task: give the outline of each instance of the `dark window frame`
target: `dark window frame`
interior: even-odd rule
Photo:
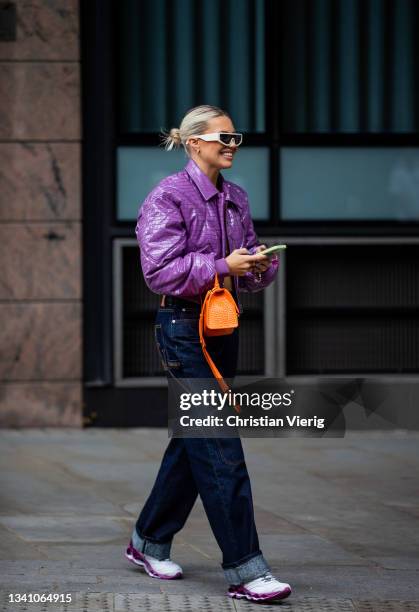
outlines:
[[[159,142],[157,134],[116,134],[117,104],[117,34],[114,26],[119,4],[114,0],[90,0],[79,4],[81,40],[82,169],[83,243],[83,332],[84,343],[83,364],[84,398],[86,424],[96,423],[91,415],[100,408],[101,414],[100,424],[113,426],[117,423],[129,424],[132,418],[132,406],[138,399],[138,389],[114,389],[113,380],[112,248],[114,238],[134,237],[135,221],[119,221],[116,217],[116,154],[118,146],[156,146]],[[266,56],[265,103],[266,135],[256,134],[246,135],[249,146],[263,145],[270,149],[269,176],[271,221],[254,221],[258,236],[363,236],[403,237],[419,235],[419,223],[394,221],[280,222],[279,208],[273,205],[279,201],[279,157],[281,146],[384,146],[417,146],[417,134],[281,134],[280,125],[280,94],[280,79],[269,81],[269,74],[280,74],[280,60],[278,32],[279,4],[276,0],[266,0],[266,39],[269,52]],[[164,409],[161,414],[153,413],[157,423],[164,421]],[[154,424],[145,416],[144,424]],[[119,407],[115,417],[115,402]],[[417,36],[416,51],[419,44]]]
[[[286,221],[281,219],[280,176],[279,160],[282,147],[326,147],[330,148],[365,147],[417,147],[419,133],[293,133],[281,131],[281,56],[280,39],[277,34],[282,29],[280,3],[275,0],[265,0],[266,48],[272,50],[265,55],[265,133],[249,133],[245,135],[247,147],[262,146],[269,149],[268,187],[269,195],[269,220],[255,220],[256,231],[262,236],[267,235],[357,235],[390,236],[401,235],[410,236],[419,234],[419,220],[379,220],[373,219],[329,220],[305,220]],[[116,155],[118,147],[127,146],[155,147],[160,145],[159,133],[151,132],[142,134],[132,133],[118,133],[117,122],[119,115],[119,96],[115,95],[115,133],[114,166],[112,170],[115,173]],[[133,221],[121,220],[117,219],[117,178],[115,174],[114,179],[114,203],[112,215],[112,224],[117,234],[128,237]],[[114,69],[115,94],[118,90],[118,62],[115,56]],[[114,29],[114,46],[116,55],[119,43],[119,29]],[[269,74],[279,75],[277,79],[269,80]],[[114,3],[114,20],[118,18],[116,7]]]

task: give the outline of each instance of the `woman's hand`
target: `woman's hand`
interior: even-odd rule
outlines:
[[[270,267],[271,263],[271,259],[269,256],[263,255],[265,256],[258,256],[261,258],[255,262],[254,265],[252,272],[256,273],[260,273],[264,272]],[[265,245],[258,245],[260,246],[256,247],[254,252],[255,254],[266,249],[268,247]]]
[[[270,263],[269,256],[257,254],[262,250],[266,249],[266,245],[261,245],[255,249],[255,254],[251,255],[248,252],[246,248],[235,249],[225,258],[232,275],[243,276],[248,272],[262,272],[269,268],[271,261]]]

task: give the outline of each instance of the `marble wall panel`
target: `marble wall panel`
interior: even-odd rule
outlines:
[[[2,108],[0,116],[0,140],[56,140],[79,139],[81,131],[80,122],[80,91],[79,64],[75,63],[15,62],[0,62],[0,97]]]
[[[16,41],[0,42],[0,203],[0,423],[0,427],[65,426],[82,427],[82,302],[81,258],[82,254],[81,153],[80,54],[79,0],[18,0],[14,3],[17,13]]]
[[[16,34],[16,41],[0,42],[0,59],[15,60],[79,60],[79,33],[78,0],[16,0],[15,0],[17,21]]]
[[[14,383],[0,384],[0,427],[73,427],[78,428],[82,426],[81,405],[81,384],[69,382],[31,382],[29,383]]]
[[[81,349],[82,307],[81,302],[26,302],[0,303],[0,381],[32,381],[79,380],[82,376],[82,353]]]
[[[80,299],[82,294],[81,263],[81,226],[79,222],[64,222],[60,223],[0,223],[0,300],[59,299]]]
[[[0,220],[24,220],[28,221],[47,220],[81,220],[81,146],[79,142],[57,143],[50,142],[42,143],[20,142],[18,143],[0,143]]]

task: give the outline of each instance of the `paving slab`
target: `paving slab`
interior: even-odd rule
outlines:
[[[26,612],[30,610],[34,612],[96,612],[198,612],[254,612],[262,610],[266,612],[277,612],[281,610],[291,612],[419,612],[419,601],[381,600],[355,600],[340,598],[329,599],[318,597],[314,597],[287,599],[279,602],[262,604],[241,600],[233,600],[228,597],[184,594],[172,595],[153,593],[118,593],[75,592],[70,594],[72,599],[70,603],[62,604],[54,604],[46,603],[42,604],[30,603],[13,604],[13,612]],[[0,610],[6,612],[11,611],[4,595]]]
[[[292,612],[354,612],[355,608],[354,604],[350,599],[334,598],[330,599],[322,598],[289,598],[281,602],[261,604],[250,602],[246,600],[240,600],[235,603],[236,612],[245,612],[247,609],[250,612],[255,612],[262,609],[267,612],[279,612],[283,611]]]
[[[314,534],[306,533],[307,534],[280,535],[276,534],[262,535],[259,538],[262,549],[266,558],[274,559],[276,563],[280,563],[285,566],[298,564],[305,565],[330,565],[334,564],[343,565],[368,565],[368,561],[358,555],[346,551],[341,547],[326,539]]]
[[[126,532],[122,524],[123,517],[116,519],[105,517],[67,516],[53,516],[23,515],[21,516],[0,516],[0,524],[9,530],[15,532],[24,540],[32,542],[73,542],[94,543],[111,541]]]
[[[40,429],[0,431],[0,585],[3,591],[0,612],[64,610],[68,612],[167,610],[281,610],[295,611],[419,612],[419,432],[347,432],[344,438],[243,439],[243,444],[251,480],[260,545],[275,574],[292,585],[293,595],[281,603],[259,605],[226,598],[226,585],[221,567],[221,555],[199,498],[183,530],[173,539],[172,556],[185,568],[183,580],[159,582],[125,560],[124,551],[138,515],[154,481],[168,440],[165,429],[98,429],[78,430],[45,428]],[[72,593],[74,602],[63,605],[13,603],[12,609],[5,598],[11,590],[17,593]]]

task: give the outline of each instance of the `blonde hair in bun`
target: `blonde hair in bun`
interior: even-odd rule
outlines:
[[[168,132],[161,130],[162,140],[165,150],[170,150],[183,146],[187,155],[190,156],[189,145],[186,144],[189,137],[195,134],[204,133],[207,128],[208,121],[213,118],[221,116],[225,116],[230,117],[227,112],[216,106],[208,105],[201,105],[188,110],[183,119],[179,128],[173,128]]]
[[[177,150],[183,142],[180,136],[180,132],[179,128],[172,128],[169,133],[163,132],[164,136],[163,140],[166,151],[171,151],[174,146]]]

